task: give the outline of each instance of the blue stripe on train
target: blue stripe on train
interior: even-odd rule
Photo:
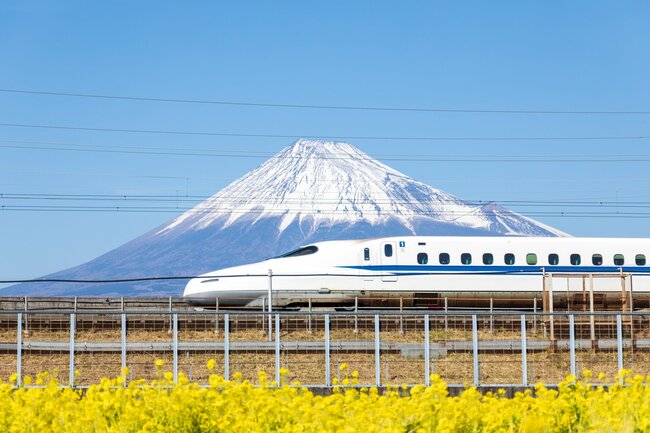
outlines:
[[[388,272],[397,274],[404,273],[436,272],[445,273],[465,273],[488,274],[541,274],[542,272],[551,273],[617,273],[619,272],[641,274],[650,274],[650,267],[637,267],[625,266],[621,267],[609,266],[547,266],[543,267],[535,266],[500,266],[486,265],[482,266],[470,265],[370,265],[367,266],[339,266],[339,268],[354,269],[369,271]]]

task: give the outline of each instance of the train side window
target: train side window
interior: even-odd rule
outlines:
[[[384,247],[384,252],[386,257],[392,257],[393,253],[393,248],[391,244],[385,244]]]
[[[370,259],[370,252],[369,248],[364,248],[364,261],[369,261]]]
[[[445,265],[449,264],[450,262],[450,255],[447,253],[440,253],[439,256],[439,260],[440,264]]]
[[[470,265],[472,261],[472,258],[470,253],[462,253],[461,256],[461,263],[465,265]]]
[[[646,264],[646,258],[644,254],[637,254],[635,257],[635,262],[637,266],[645,266]]]
[[[483,253],[483,264],[488,265],[492,265],[494,262],[493,254],[489,253],[485,253],[484,255]]]
[[[504,263],[507,265],[514,265],[515,263],[515,258],[514,254],[510,253],[506,253],[504,256]]]
[[[614,257],[614,263],[616,266],[620,266],[624,265],[624,258],[623,254],[615,254]]]
[[[428,264],[428,254],[423,252],[417,254],[417,263],[423,265]]]
[[[534,253],[528,253],[526,256],[526,263],[529,265],[536,265],[537,263],[537,255]]]
[[[576,265],[576,266],[581,264],[581,258],[580,254],[571,254],[570,257],[570,261],[571,265]]]
[[[600,254],[593,254],[592,257],[592,264],[596,266],[598,266],[602,265],[603,261],[602,255]]]
[[[549,265],[558,265],[559,263],[559,258],[558,254],[552,253],[548,255],[548,261]]]

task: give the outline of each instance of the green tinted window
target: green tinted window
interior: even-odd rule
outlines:
[[[614,263],[616,266],[620,266],[624,265],[624,256],[621,254],[615,254],[614,257]]]
[[[526,257],[526,263],[529,265],[536,265],[537,263],[537,255],[534,253],[528,253]]]

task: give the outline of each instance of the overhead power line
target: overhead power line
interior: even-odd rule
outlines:
[[[43,201],[73,201],[86,202],[90,201],[107,202],[186,203],[194,203],[212,198],[212,196],[200,195],[164,195],[142,194],[63,194],[41,193],[14,193],[0,192],[0,200]],[[617,207],[624,208],[650,208],[650,201],[623,201],[601,200],[462,200],[470,206],[483,206],[492,204],[523,205],[542,207],[556,207],[563,206],[571,208],[576,207],[607,208]],[[252,200],[250,195],[219,195],[218,198],[223,206],[236,206],[239,202]],[[356,201],[355,204],[410,204],[414,201],[402,200],[377,199]],[[342,203],[340,198],[331,198],[319,197],[308,201],[310,206],[319,205],[323,206]],[[282,202],[288,205],[300,204],[305,200],[298,198],[289,198],[285,197]],[[274,204],[276,200],[268,199],[254,199],[255,204]],[[219,210],[220,208],[209,206],[206,210]],[[300,208],[287,208],[291,211],[300,211]]]
[[[649,115],[650,111],[638,110],[575,110],[491,109],[463,108],[402,107],[336,105],[275,103],[238,101],[230,100],[217,100],[174,98],[117,95],[87,93],[44,91],[1,88],[0,92],[7,93],[47,96],[67,97],[112,100],[150,102],[231,106],[275,108],[334,110],[363,111],[394,112],[456,113],[493,114],[555,115]]]
[[[223,215],[238,214],[271,214],[279,216],[289,213],[300,213],[304,215],[332,216],[349,214],[349,211],[330,211],[295,209],[267,209],[263,210],[253,209],[248,210],[204,208],[200,209],[194,209],[178,206],[108,206],[36,205],[32,206],[24,205],[0,205],[0,211],[43,212],[86,212],[90,213],[99,212],[132,213],[166,213],[177,214],[182,211],[197,215],[206,214],[219,214]],[[522,214],[528,217],[560,217],[583,218],[627,218],[646,219],[650,218],[650,212],[637,212],[613,210],[603,211],[572,211],[556,210],[550,211],[528,210],[519,210],[515,212],[508,210],[499,212],[482,210],[478,207],[467,211],[413,212],[400,212],[401,216],[413,216],[446,217],[451,218],[455,221],[465,217],[469,217],[479,210],[483,215],[492,216],[501,216],[509,214]]]
[[[330,140],[383,140],[416,141],[573,141],[616,140],[650,140],[650,135],[601,136],[541,136],[533,137],[529,136],[515,137],[448,137],[426,136],[374,136],[328,135],[288,134],[264,134],[221,132],[139,129],[105,128],[90,127],[13,123],[1,122],[0,126],[9,127],[60,130],[68,130],[102,132],[150,134],[175,135],[206,136],[265,138],[276,138],[297,139],[301,138],[317,140],[321,139]]]
[[[224,150],[213,152],[208,149],[186,148],[176,148],[81,144],[40,141],[0,140],[0,148],[81,152],[102,153],[158,155],[163,156],[181,156],[251,158],[258,159],[262,158],[275,159],[303,159],[307,157],[298,155],[280,155],[267,152],[259,152],[252,150]],[[510,155],[506,154],[478,155],[474,154],[470,156],[457,154],[452,154],[374,155],[382,161],[444,162],[506,162],[529,163],[561,162],[580,163],[609,162],[650,162],[650,154],[585,154]],[[307,158],[322,160],[373,160],[377,158],[354,156],[342,153],[331,153],[326,156],[314,155]]]

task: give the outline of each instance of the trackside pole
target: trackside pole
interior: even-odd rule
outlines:
[[[430,386],[430,330],[429,315],[425,313],[424,320],[424,364],[425,386]]]
[[[374,318],[375,332],[375,385],[378,387],[382,386],[381,385],[380,356],[380,318],[379,314],[375,314]]]
[[[590,334],[591,344],[592,350],[596,350],[597,346],[597,343],[595,335],[595,328],[594,305],[594,285],[593,274],[589,274],[589,297],[590,319]]]
[[[474,386],[479,386],[479,370],[478,347],[478,332],[477,317],[475,313],[472,317],[472,335],[473,357],[473,362]]]
[[[272,319],[272,281],[273,273],[270,268],[268,271],[268,338],[271,342],[273,338],[272,335],[273,326]]]
[[[124,372],[127,367],[127,317],[125,313],[121,313],[121,362],[122,374],[124,378],[124,383],[126,387],[126,381],[127,377]]]
[[[17,364],[16,368],[17,378],[16,386],[19,387],[22,385],[22,322],[23,318],[22,317],[23,313],[18,313],[17,320]]]
[[[569,338],[570,360],[570,374],[576,375],[576,359],[575,336],[575,326],[574,315],[570,313],[569,317]]]
[[[75,384],[75,360],[74,356],[75,342],[75,322],[76,316],[74,313],[70,315],[70,333],[69,356],[69,383],[70,387],[74,388]]]
[[[623,345],[622,322],[622,316],[620,313],[616,315],[617,347],[617,351],[618,371],[620,372],[623,368],[624,364],[623,363]]]
[[[226,313],[224,316],[224,378],[229,381],[230,373],[229,375],[230,365],[229,359],[230,351],[230,343],[229,320],[229,314]]]
[[[172,338],[173,354],[173,380],[175,384],[178,383],[178,316],[175,312],[172,316],[173,332]]]
[[[325,386],[331,386],[330,348],[330,317],[327,313],[324,317],[325,337]]]
[[[527,358],[527,346],[526,323],[526,317],[523,313],[520,317],[521,327],[521,345],[522,367],[522,386],[528,386]]]
[[[275,371],[276,381],[278,388],[281,384],[281,376],[280,372],[281,358],[280,323],[280,315],[276,313],[275,316]]]

